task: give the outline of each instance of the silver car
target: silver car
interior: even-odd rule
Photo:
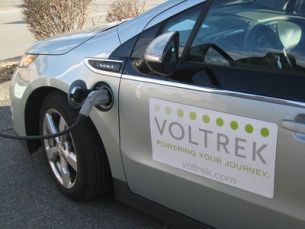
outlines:
[[[78,85],[78,89],[94,91],[106,86],[113,96],[110,104],[98,104],[91,112],[89,119],[79,125],[71,134],[43,141],[27,141],[26,146],[32,154],[41,147],[46,153],[55,182],[64,195],[77,201],[88,201],[114,192],[117,199],[148,212],[174,225],[184,228],[188,226],[222,228],[305,228],[305,9],[305,0],[176,0],[169,1],[133,19],[93,31],[82,32],[39,42],[27,51],[11,83],[12,112],[15,131],[20,135],[33,135],[58,133],[74,123],[86,93],[80,93],[76,96],[70,85]]]

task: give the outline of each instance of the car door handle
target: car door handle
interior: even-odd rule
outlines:
[[[305,134],[305,123],[303,123],[291,120],[282,120],[281,122],[281,126],[286,129],[291,130],[291,131],[303,134]]]

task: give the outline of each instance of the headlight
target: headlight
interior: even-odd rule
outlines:
[[[32,64],[38,56],[38,55],[31,54],[27,54],[25,55],[24,55],[19,65],[20,68],[26,68]]]

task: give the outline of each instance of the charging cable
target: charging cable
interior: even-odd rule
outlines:
[[[105,86],[101,88],[98,88],[89,93],[86,92],[82,93],[83,95],[88,94],[87,98],[82,103],[80,98],[79,103],[80,104],[82,104],[78,115],[73,125],[61,132],[54,134],[45,135],[25,136],[13,135],[2,133],[0,133],[0,137],[15,140],[36,140],[51,139],[59,137],[67,134],[74,130],[76,128],[84,121],[89,117],[90,113],[94,106],[108,106],[113,103],[113,96],[110,87],[105,87]],[[79,88],[79,87],[74,90],[74,85],[73,85],[70,91],[76,91],[80,92],[80,90],[87,91],[89,91],[85,88]],[[72,98],[73,101],[73,95],[69,94],[69,103],[71,99]]]
[[[3,138],[14,140],[39,140],[56,138],[67,134],[74,130],[84,119],[88,118],[79,114],[74,124],[70,127],[61,132],[55,134],[45,135],[26,136],[13,135],[2,133],[0,133],[0,137]]]

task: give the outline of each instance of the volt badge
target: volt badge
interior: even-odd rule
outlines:
[[[90,60],[87,62],[91,65],[90,66],[98,70],[113,72],[120,72],[121,70],[122,62],[118,61],[100,60]]]

